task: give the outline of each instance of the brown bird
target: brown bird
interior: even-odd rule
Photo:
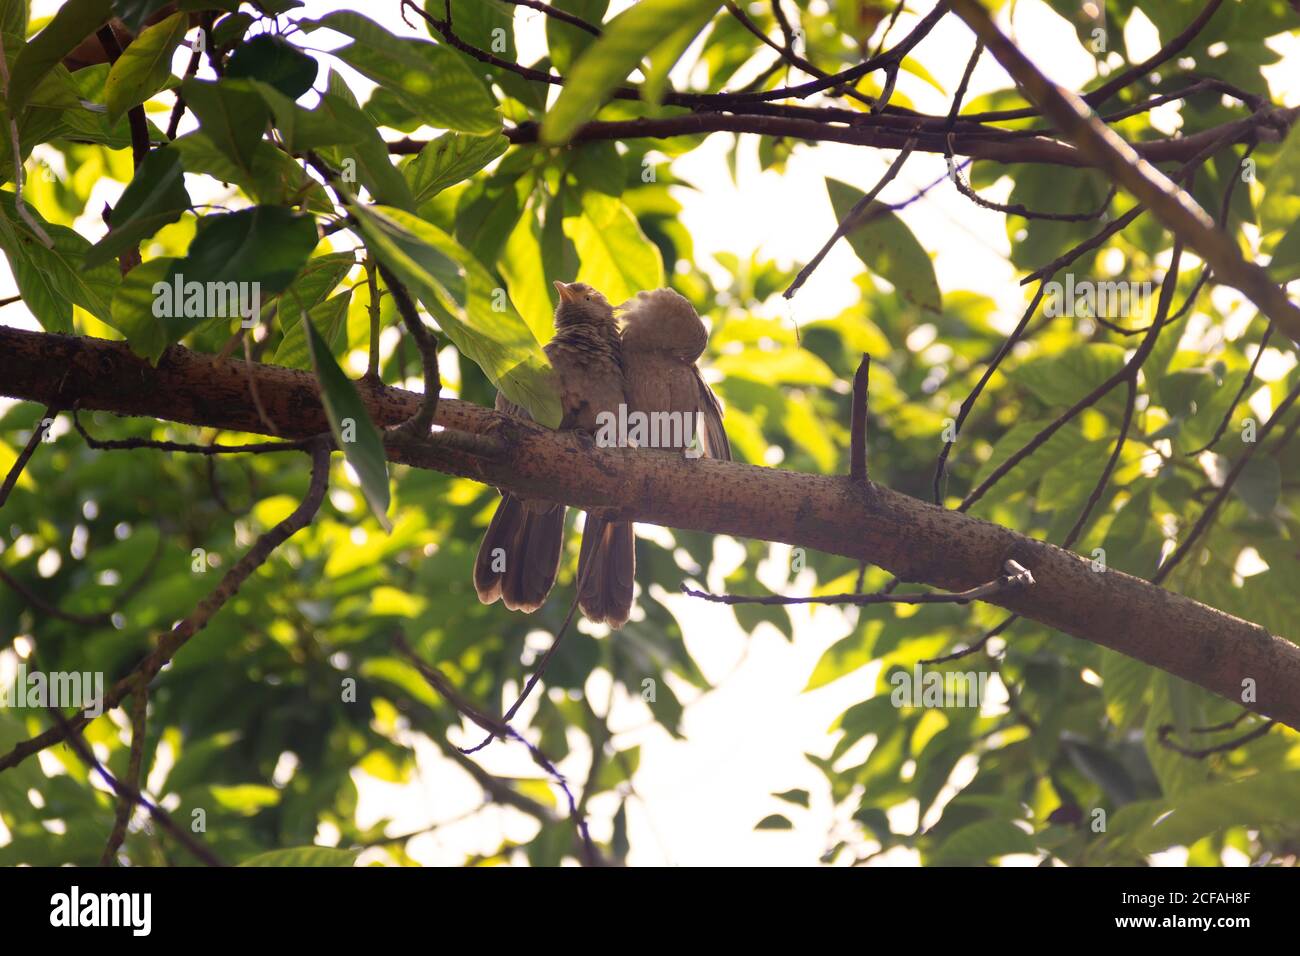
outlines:
[[[665,288],[638,294],[636,298],[621,306],[624,325],[621,338],[629,412],[639,412],[650,420],[650,444],[660,447],[689,449],[698,430],[699,445],[687,455],[730,460],[731,454],[718,400],[702,377],[695,363],[704,351],[709,335],[691,302],[673,290]]]
[[[596,433],[600,412],[616,414],[626,402],[620,340],[612,306],[601,293],[582,283],[555,283],[560,299],[555,315],[556,332],[544,349],[558,377],[563,413],[560,429],[578,429],[590,435]],[[524,500],[506,492],[484,536],[475,564],[474,583],[480,600],[487,605],[500,598],[508,609],[533,612],[543,604],[556,579],[562,546],[566,506],[539,500]],[[632,523],[613,522],[588,514],[578,561],[579,605],[588,619],[618,628],[627,620],[632,605],[635,558]],[[527,412],[497,394],[496,408],[527,419]]]

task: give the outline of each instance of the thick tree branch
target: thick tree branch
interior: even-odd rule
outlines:
[[[605,140],[661,139],[723,131],[792,138],[812,142],[834,142],[897,150],[916,136],[916,151],[958,155],[1004,163],[1033,163],[1081,167],[1094,165],[1092,158],[1074,146],[1051,137],[959,123],[950,140],[943,130],[944,117],[903,117],[896,115],[862,115],[848,124],[817,115],[827,110],[790,110],[788,115],[717,112],[700,112],[659,118],[590,122],[579,128],[571,143]],[[1300,107],[1251,116],[1186,136],[1138,142],[1127,147],[1149,163],[1186,162],[1216,140],[1228,143],[1252,142],[1263,137],[1278,141],[1300,114]],[[514,145],[537,143],[539,126],[527,121],[503,131]],[[416,154],[428,141],[408,138],[387,143],[390,154],[398,155]]]
[[[462,401],[440,400],[436,424],[498,439],[503,454],[489,460],[449,444],[389,435],[388,454],[395,461],[470,478],[533,497],[610,511],[612,517],[798,545],[871,562],[906,580],[959,592],[997,577],[1009,557],[1031,571],[1037,583],[1032,589],[993,596],[991,602],[1065,633],[1106,646],[1174,674],[1293,727],[1300,728],[1300,647],[1257,626],[1115,570],[1093,571],[1088,559],[959,512],[947,511],[872,483],[712,460],[687,461],[676,455],[641,449],[596,449],[569,434],[558,433]],[[79,400],[80,406],[256,434],[263,426],[247,395],[247,376],[256,378],[267,413],[283,435],[293,438],[316,435],[327,427],[313,377],[304,372],[231,360],[223,362],[173,346],[154,368],[130,352],[126,344],[0,328],[0,393],[46,404]],[[375,423],[392,427],[411,417],[421,401],[419,394],[358,383]],[[1240,701],[1245,680],[1257,684],[1257,700]]]

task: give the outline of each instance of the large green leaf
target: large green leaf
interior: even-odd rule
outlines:
[[[264,132],[269,113],[261,97],[244,81],[228,81],[210,82],[191,78],[184,81],[182,89],[187,105],[200,121],[200,130],[242,170],[252,171],[255,152]]]
[[[59,8],[50,22],[22,48],[9,66],[8,106],[14,115],[20,114],[42,78],[79,44],[108,20],[111,10],[110,0],[69,0]]]
[[[941,295],[932,260],[900,217],[883,209],[879,203],[873,203],[867,208],[871,219],[846,235],[850,245],[869,269],[889,282],[904,301],[927,312],[939,313],[942,308]],[[827,178],[826,184],[837,220],[842,222],[856,203],[865,195],[852,186]]]
[[[506,281],[511,300],[516,307],[538,341],[550,338],[553,329],[554,291],[544,268],[545,259],[541,244],[541,232],[531,203],[525,210],[507,240],[497,265],[502,276]]]
[[[321,398],[335,441],[358,476],[363,494],[377,520],[387,531],[392,529],[387,515],[390,497],[385,453],[381,437],[353,384],[338,366],[328,346],[318,333],[307,316],[303,314],[301,319],[312,362],[321,390]]]
[[[552,16],[546,19],[546,33],[551,62],[560,73],[567,75],[574,61],[595,41],[595,37],[587,31]],[[609,0],[552,0],[551,6],[575,15],[589,23],[599,26],[609,6]]]
[[[525,408],[537,422],[556,428],[561,418],[559,399],[550,365],[533,334],[521,318],[509,310],[503,296],[496,294],[496,284],[484,267],[442,230],[412,215],[391,207],[366,207],[353,203],[351,207],[371,252],[411,288],[459,350],[477,364],[506,397]]]
[[[568,142],[580,125],[593,117],[609,95],[640,63],[643,57],[676,34],[685,22],[701,22],[706,12],[710,15],[720,6],[720,0],[642,0],[609,22],[600,39],[589,47],[575,63],[557,100],[544,119],[541,134],[542,142],[548,145],[560,145]]]
[[[349,11],[339,11],[314,21],[301,21],[306,29],[327,28],[352,37],[356,41],[330,52],[392,93],[417,115],[435,127],[485,134],[500,130],[500,118],[492,99],[461,59],[451,49],[425,41],[396,36],[365,16]]]
[[[635,217],[621,200],[598,192],[588,191],[582,195],[582,215],[565,221],[565,230],[574,243],[581,263],[578,278],[604,293],[611,302],[617,304],[632,298],[640,291],[661,288],[664,283],[664,267],[659,249],[643,233]]]
[[[500,132],[485,136],[448,132],[427,143],[416,157],[402,169],[409,185],[416,206],[420,206],[442,190],[473,175],[503,153],[510,143]]]
[[[244,78],[267,83],[289,98],[295,99],[311,89],[319,70],[316,60],[283,38],[272,34],[262,34],[252,38],[239,46],[226,67],[225,77],[232,79]]]
[[[177,13],[144,30],[126,47],[117,61],[110,68],[104,89],[104,95],[110,121],[114,121],[129,109],[142,103],[162,89],[171,73],[171,59],[176,48],[182,41],[188,29],[188,16]]]
[[[192,202],[185,188],[180,154],[170,146],[152,151],[146,158],[113,210],[111,231],[87,253],[85,265],[90,268],[109,261],[153,234],[165,225],[177,220]]]
[[[300,271],[318,242],[318,237],[314,219],[282,206],[259,206],[233,213],[206,217],[185,258],[176,264],[175,272],[184,275],[185,281],[258,283],[262,295],[283,291]]]
[[[88,269],[83,262],[91,244],[72,229],[47,222],[34,210],[28,209],[53,243],[52,248],[46,247],[40,237],[17,215],[14,193],[0,191],[0,245],[9,261],[19,292],[28,308],[48,332],[72,333],[73,306],[79,306],[103,321],[109,321],[111,300],[121,277],[116,266],[107,264]]]

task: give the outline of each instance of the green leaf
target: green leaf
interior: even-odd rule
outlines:
[[[3,0],[0,4],[0,32],[17,36],[25,40],[28,24],[28,0]],[[17,45],[12,49],[18,49]]]
[[[264,82],[291,99],[295,99],[311,89],[320,69],[315,59],[281,37],[271,34],[261,34],[240,45],[229,61],[224,76],[229,79],[244,78]]]
[[[948,837],[936,852],[934,862],[950,865],[982,863],[1001,856],[1012,854],[1028,854],[1036,852],[1036,847],[1031,837],[1010,821],[995,819],[986,819],[962,827]]]
[[[547,17],[545,27],[551,62],[562,75],[568,75],[572,64],[596,39],[591,33],[553,17]],[[609,5],[609,0],[552,0],[551,6],[572,14],[598,27],[602,22]]]
[[[165,225],[177,221],[192,202],[185,188],[180,154],[169,146],[152,151],[141,165],[112,212],[112,230],[88,252],[84,263],[88,269],[111,260],[155,233]]]
[[[790,820],[781,814],[771,814],[758,822],[754,828],[756,831],[767,830],[793,830],[794,827]]]
[[[494,310],[496,283],[484,268],[449,236],[431,224],[400,210],[382,206],[368,207],[350,204],[370,251],[410,287],[460,352],[476,363],[507,398],[526,409],[537,422],[556,428],[562,418],[552,369],[536,339],[521,318],[511,312]]]
[[[168,0],[112,0],[112,14],[124,22],[127,28],[134,34],[138,34],[145,23],[151,16],[167,4]],[[205,2],[200,9],[212,9],[224,6],[219,0],[215,2]],[[181,3],[181,9],[186,9],[185,5]]]
[[[177,13],[145,30],[126,47],[117,61],[110,68],[104,88],[104,99],[110,121],[115,121],[129,109],[143,103],[162,88],[171,74],[171,61],[174,50],[183,40],[188,28],[188,16]]]
[[[1153,671],[1151,667],[1118,652],[1104,647],[1100,649],[1100,665],[1099,672],[1103,682],[1103,694],[1106,704],[1107,717],[1120,729],[1126,731],[1137,725],[1137,718],[1142,709],[1144,697],[1150,684]]]
[[[685,19],[660,43],[650,53],[649,66],[642,89],[643,96],[647,102],[657,105],[662,101],[663,94],[669,87],[669,74],[697,36],[712,20],[717,8],[717,4],[703,4]]]
[[[1288,229],[1300,218],[1300,128],[1293,126],[1278,152],[1264,179],[1260,202],[1258,206],[1261,229],[1266,237],[1277,230]]]
[[[337,111],[332,111],[327,105],[309,110],[299,106],[290,98],[270,84],[254,80],[252,86],[261,96],[271,110],[276,127],[283,137],[286,146],[291,152],[300,153],[326,146],[355,144],[363,141],[373,132],[360,116],[360,112],[347,114],[356,122],[340,122]]]
[[[311,325],[322,330],[322,337],[332,355],[337,355],[346,344],[347,318],[352,291],[349,289],[330,299],[311,308],[307,313]],[[304,334],[304,322],[290,324],[272,360],[273,364],[291,368],[307,369],[311,367],[307,344]],[[281,310],[297,316],[305,306],[295,302],[291,295],[286,295],[281,302]]]
[[[897,294],[906,302],[925,311],[939,313],[942,309],[941,293],[931,259],[901,218],[874,202],[866,210],[873,218],[847,234],[848,242],[867,268],[893,285]],[[864,193],[851,186],[828,178],[826,184],[837,220],[842,222]]]
[[[819,358],[808,351],[787,349],[773,350],[748,348],[740,352],[732,352],[719,357],[713,364],[726,378],[734,377],[767,384],[781,384],[823,386],[831,386],[835,380],[834,372]]]
[[[1200,839],[1231,826],[1246,826],[1256,830],[1272,824],[1293,824],[1296,818],[1295,808],[1300,802],[1300,771],[1285,770],[1259,773],[1249,778],[1192,789],[1177,799],[1171,813],[1160,820],[1148,831],[1138,836],[1135,842],[1140,852],[1151,853],[1172,846],[1188,846]]]
[[[494,101],[460,57],[447,47],[417,39],[398,37],[363,15],[341,10],[314,21],[300,21],[306,29],[327,28],[352,37],[356,41],[330,52],[392,93],[416,114],[435,127],[481,134],[499,131],[501,123]]]
[[[242,39],[257,18],[242,12],[232,12],[232,14],[224,17],[216,23],[208,42],[211,48],[227,48]],[[187,4],[186,0],[182,0],[180,9],[187,9],[193,5],[201,5],[205,8],[221,4],[213,4],[211,0],[192,0]],[[237,8],[239,4],[237,0],[226,0],[225,8]]]
[[[1246,463],[1233,486],[1233,492],[1256,514],[1262,517],[1267,517],[1273,513],[1280,499],[1282,478],[1278,460],[1270,456],[1255,455]]]
[[[260,96],[248,85],[224,81],[212,82],[190,78],[184,81],[182,89],[187,105],[199,120],[201,131],[242,170],[251,171],[254,164],[254,154],[261,139],[269,116],[268,111]]]
[[[1065,740],[1062,746],[1071,761],[1084,776],[1097,785],[1112,804],[1118,806],[1132,802],[1138,798],[1138,790],[1127,768],[1108,750],[1077,740]]]
[[[444,189],[469,177],[504,153],[509,144],[505,136],[498,133],[486,136],[448,132],[427,143],[416,157],[402,169],[409,186],[416,206],[420,206]]]
[[[1300,219],[1290,226],[1273,247],[1268,267],[1270,274],[1276,282],[1285,283],[1300,277]]]
[[[588,191],[582,195],[582,216],[564,221],[565,231],[574,242],[581,265],[578,278],[599,290],[614,304],[633,298],[639,291],[659,288],[664,285],[664,267],[659,249],[643,233],[635,217],[621,200],[598,192]]]
[[[48,332],[72,333],[73,306],[79,306],[103,321],[109,321],[111,300],[120,280],[120,272],[111,264],[87,269],[83,263],[91,244],[72,229],[47,222],[33,209],[28,209],[53,242],[53,248],[48,248],[23,220],[18,217],[13,192],[0,191],[0,245],[9,261],[19,293],[32,313]]]
[[[810,806],[810,792],[804,789],[793,789],[787,791],[773,794],[776,798],[807,808]]]
[[[238,865],[246,867],[353,867],[361,850],[347,850],[315,846],[305,846],[261,853],[246,860]]]
[[[8,106],[12,116],[20,114],[43,77],[88,36],[93,35],[109,18],[111,11],[110,0],[67,0],[57,11],[49,23],[20,50],[9,66]]]
[[[197,130],[177,139],[170,146],[179,152],[186,172],[211,176],[224,182],[236,184],[258,203],[270,205],[301,205],[310,211],[328,212],[334,209],[319,182],[307,175],[299,164],[271,143],[263,140],[255,144],[251,167],[241,166],[224,151],[203,131]]]
[[[497,264],[498,270],[506,281],[511,300],[538,341],[548,339],[552,332],[555,303],[551,300],[554,293],[553,287],[547,280],[541,234],[532,203],[525,209],[507,240]]]
[[[185,259],[178,262],[175,271],[184,275],[185,280],[259,283],[261,295],[282,291],[292,282],[316,246],[318,238],[314,219],[282,206],[258,206],[233,213],[205,217]]]
[[[358,477],[363,494],[380,525],[388,532],[392,527],[387,515],[390,499],[390,493],[383,442],[352,382],[346,376],[335,361],[328,346],[318,333],[305,313],[301,318],[315,373],[321,389],[321,399],[336,442]]]
[[[1064,353],[1036,358],[1017,368],[1012,375],[1013,380],[1024,385],[1048,407],[1069,407],[1115,373],[1125,364],[1125,350],[1119,345],[1090,343],[1068,349]]]
[[[345,177],[354,172],[361,183],[378,203],[400,207],[408,212],[414,211],[415,205],[405,179],[392,163],[386,146],[374,125],[360,108],[341,76],[332,72],[328,80],[327,92],[316,109],[330,116],[337,122],[360,134],[361,138],[349,149],[330,148],[324,155]]]
[[[158,298],[153,289],[158,282],[167,282],[174,266],[179,260],[164,256],[144,262],[132,269],[122,281],[112,298],[110,324],[125,336],[133,351],[155,365],[167,347],[180,339],[190,328],[176,317],[155,316],[153,309]]]
[[[642,0],[610,21],[600,38],[581,55],[571,70],[557,100],[544,119],[541,132],[542,144],[554,146],[563,145],[570,140],[580,125],[591,119],[609,95],[638,66],[645,55],[672,38],[685,22],[698,23],[706,11],[710,17],[720,4],[719,0]]]

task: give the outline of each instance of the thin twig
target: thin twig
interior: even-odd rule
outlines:
[[[897,176],[916,145],[916,137],[908,140],[875,186],[854,205],[838,225],[831,236],[808,264],[804,266],[783,294],[784,298],[791,299],[816,269],[838,240],[863,224],[865,212],[884,187]]]
[[[1215,754],[1229,752],[1266,735],[1279,722],[1270,719],[1243,735],[1220,744],[1200,749],[1187,748],[1170,739],[1176,728],[1172,725],[1161,725],[1158,729],[1158,742],[1166,748],[1193,759],[1202,759]],[[1205,732],[1214,728],[1193,728],[1194,731]],[[1238,721],[1233,721],[1230,726],[1235,726]]]
[[[869,391],[870,355],[864,352],[853,380],[851,417],[850,472],[851,481],[863,484],[869,480],[868,465],[867,423]]]
[[[90,435],[79,420],[79,408],[73,408],[73,425],[91,448],[98,450],[132,450],[145,449],[210,456],[229,454],[262,454],[305,450],[321,437],[271,442],[259,442],[236,445],[225,445],[213,443],[205,445],[139,438],[104,440],[97,439]]]
[[[115,778],[97,758],[81,736],[81,726],[74,726],[57,707],[49,707],[49,711],[56,721],[61,735],[88,768],[97,772],[119,798],[144,807],[159,826],[186,849],[194,857],[207,866],[218,867],[225,865],[217,855],[174,821],[170,815],[134,787]]]
[[[48,427],[52,427],[53,421],[62,410],[61,406],[50,404],[46,409],[23,449],[14,462],[0,487],[0,507],[2,507],[38,446],[43,440]]]
[[[141,685],[136,688],[132,695],[131,719],[132,731],[126,785],[119,793],[119,801],[114,826],[101,857],[101,866],[109,866],[114,863],[118,851],[124,842],[127,829],[136,801],[132,794],[141,795],[142,765],[143,753],[147,730],[146,720],[148,695],[147,686]]]
[[[1002,576],[962,592],[929,592],[921,594],[840,594],[805,597],[791,597],[779,595],[756,596],[717,594],[682,586],[682,593],[716,603],[731,605],[753,604],[782,606],[787,605],[817,604],[861,606],[879,604],[963,604],[997,595],[1006,591],[1031,586],[1035,583],[1031,572],[1013,560],[1008,559]]]

